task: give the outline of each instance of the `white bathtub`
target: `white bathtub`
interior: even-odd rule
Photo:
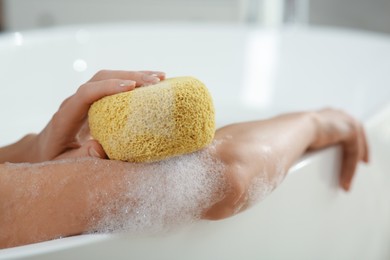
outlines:
[[[370,166],[360,166],[350,194],[343,192],[336,186],[340,160],[339,150],[335,147],[307,155],[291,169],[283,184],[260,204],[241,214],[223,221],[198,223],[170,234],[151,237],[135,237],[130,234],[118,235],[85,235],[54,240],[0,251],[0,259],[74,259],[247,259],[390,259],[390,73],[390,38],[378,35],[318,28],[313,29],[293,28],[277,31],[218,25],[114,25],[64,28],[22,33],[12,33],[0,36],[0,97],[1,111],[0,145],[15,141],[27,132],[41,130],[63,99],[74,92],[78,86],[100,69],[153,69],[166,71],[169,76],[193,75],[204,81],[211,91],[215,101],[218,126],[233,122],[267,117],[283,112],[332,106],[343,108],[365,122],[371,144],[372,160]]]

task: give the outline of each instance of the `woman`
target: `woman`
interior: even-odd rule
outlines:
[[[160,174],[148,174],[156,171],[156,164],[136,164],[106,160],[106,155],[98,142],[90,139],[87,124],[87,115],[90,105],[100,98],[164,80],[165,76],[164,72],[148,71],[135,72],[127,71],[100,71],[78,89],[76,93],[64,101],[51,120],[41,133],[28,135],[16,143],[0,149],[0,248],[9,247],[88,232],[111,230],[117,228],[101,228],[101,224],[116,218],[117,225],[122,226],[137,214],[144,197],[153,197],[153,191],[149,190],[147,194],[130,192],[154,181]],[[191,216],[215,220],[229,217],[245,209],[255,201],[254,193],[264,193],[261,189],[272,190],[278,185],[294,162],[308,150],[317,149],[336,144],[341,144],[343,149],[343,160],[340,178],[340,185],[344,190],[349,191],[358,161],[368,162],[368,150],[366,138],[362,126],[350,116],[340,111],[329,109],[319,111],[285,114],[271,119],[230,125],[216,130],[214,143],[197,154],[201,154],[199,163],[207,165],[203,168],[205,178],[218,179],[210,185],[208,180],[197,183],[208,183],[206,203],[199,201],[191,208],[185,210],[196,212]],[[259,178],[265,179],[268,186],[258,186],[253,193],[253,183]],[[169,215],[163,214],[164,221],[174,221],[177,216],[173,214]],[[182,202],[178,201],[174,207],[182,211]],[[163,198],[150,204],[165,203]],[[165,190],[160,190],[159,197],[164,197]],[[190,193],[191,186],[183,191]],[[169,185],[166,178],[162,183]],[[198,200],[195,195],[191,200]]]

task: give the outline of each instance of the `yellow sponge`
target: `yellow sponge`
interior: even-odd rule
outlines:
[[[211,96],[203,83],[193,77],[178,77],[164,80],[157,84],[138,88],[131,91],[102,98],[93,104],[89,111],[89,123],[91,134],[101,145],[110,159],[134,162],[146,162],[159,160],[174,156],[196,151],[210,144],[214,136],[215,126],[215,114]]]

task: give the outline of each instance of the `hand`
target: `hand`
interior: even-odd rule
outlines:
[[[88,111],[92,103],[106,96],[132,90],[137,87],[154,84],[165,78],[165,73],[157,71],[115,71],[103,70],[94,75],[89,81],[79,87],[76,93],[65,100],[43,131],[34,138],[34,146],[35,152],[31,161],[35,162],[73,157],[90,156],[102,158],[107,157],[103,149],[97,141],[91,140],[87,120]]]
[[[316,149],[336,144],[342,144],[343,158],[340,179],[340,184],[343,189],[347,191],[350,189],[351,183],[355,173],[357,165],[359,161],[368,162],[369,160],[369,153],[367,141],[362,125],[359,122],[349,115],[341,111],[332,109],[324,109],[314,113],[314,117],[317,127],[316,138],[309,148]]]
[[[343,189],[349,190],[357,165],[359,161],[368,162],[368,145],[362,126],[352,117],[340,111],[331,109],[326,109],[316,112],[291,113],[265,120],[234,124],[218,129],[215,137],[218,141],[214,148],[216,158],[223,163],[224,167],[223,173],[226,183],[225,197],[214,205],[204,213],[203,217],[207,219],[219,219],[231,216],[247,208],[257,201],[261,200],[270,192],[279,185],[292,165],[309,149],[318,149],[337,144],[341,144],[343,149],[343,159],[340,177],[340,184]],[[262,185],[254,186],[256,178],[260,178]],[[255,186],[258,192],[252,190]]]

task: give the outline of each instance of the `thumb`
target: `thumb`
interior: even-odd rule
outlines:
[[[81,147],[66,152],[55,158],[58,159],[72,158],[83,157],[91,157],[103,159],[107,158],[107,156],[104,151],[101,145],[95,140],[87,140]]]

